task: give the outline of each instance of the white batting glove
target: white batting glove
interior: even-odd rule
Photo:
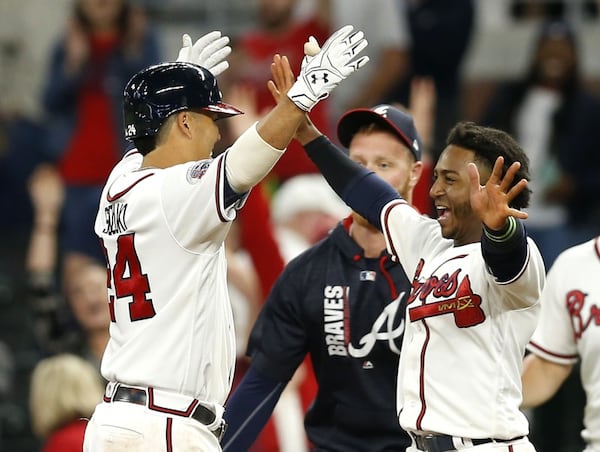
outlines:
[[[326,98],[335,87],[352,73],[369,62],[369,56],[356,57],[368,44],[362,31],[355,32],[352,25],[347,25],[338,30],[326,41],[321,49],[314,56],[308,55],[318,49],[318,44],[312,36],[309,40],[310,45],[305,46],[306,55],[303,60],[299,76],[294,84],[287,93],[288,97],[302,110],[309,111],[322,99]]]
[[[221,36],[221,31],[213,31],[201,37],[193,44],[191,36],[185,33],[182,37],[183,45],[179,52],[177,61],[194,63],[208,69],[215,77],[223,72],[229,67],[229,63],[225,60],[232,50],[228,44],[230,40],[228,36]]]

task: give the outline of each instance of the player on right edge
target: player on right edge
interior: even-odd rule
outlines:
[[[438,452],[460,450],[530,452],[535,450],[528,438],[528,421],[519,408],[522,399],[521,372],[525,348],[538,322],[540,307],[538,300],[545,281],[544,263],[535,243],[527,236],[522,222],[529,199],[527,156],[517,142],[505,132],[467,122],[459,123],[450,131],[446,146],[434,169],[434,182],[430,190],[438,215],[437,221],[422,216],[375,174],[355,163],[325,137],[308,120],[299,127],[296,136],[330,184],[349,206],[383,231],[389,252],[401,262],[409,275],[413,274],[412,291],[407,301],[406,324],[398,375],[397,402],[400,425],[412,435],[412,445],[407,451]]]
[[[528,347],[531,352],[524,360],[523,380],[523,408],[538,406],[547,401],[555,394],[571,372],[575,363],[581,359],[581,378],[586,396],[586,404],[584,416],[584,430],[580,433],[586,444],[585,452],[600,452],[600,389],[598,385],[600,378],[600,367],[597,362],[600,351],[600,282],[598,278],[600,271],[600,236],[567,249],[560,254],[548,272],[547,279],[541,298],[541,319]]]

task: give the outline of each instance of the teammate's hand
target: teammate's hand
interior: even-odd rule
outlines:
[[[282,97],[286,95],[289,90],[293,85],[295,81],[294,75],[287,56],[283,55],[275,54],[270,68],[271,70],[272,79],[267,82],[267,86],[275,102],[278,103]]]
[[[271,69],[272,79],[268,81],[268,88],[275,101],[278,102],[288,91],[294,85],[294,75],[287,57],[276,54],[271,65]],[[314,125],[310,119],[307,112],[304,119],[297,128],[294,138],[303,145],[317,138],[321,133]]]
[[[229,64],[226,60],[232,50],[229,44],[229,37],[221,35],[221,31],[213,31],[199,38],[196,42],[192,44],[192,38],[187,34],[182,35],[182,47],[179,52],[177,61],[194,63],[207,69],[216,77],[228,68]]]
[[[354,31],[353,25],[347,25],[338,30],[326,41],[321,49],[314,56],[306,55],[303,60],[300,73],[296,81],[286,95],[300,108],[305,111],[309,111],[322,99],[326,98],[338,84],[369,61],[368,56],[357,58],[358,54],[369,44],[361,31]]]

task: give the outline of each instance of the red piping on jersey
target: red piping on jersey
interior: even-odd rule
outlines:
[[[154,173],[150,173],[139,179],[126,188],[122,191],[113,196],[109,195],[109,190],[107,190],[107,198],[108,202],[112,202],[118,199],[128,192],[129,191],[136,185],[145,179],[153,175],[154,175]]]
[[[350,343],[351,334],[350,327],[351,329],[350,322],[350,313],[349,298],[348,293],[349,291],[349,287],[344,287],[344,315],[343,319],[344,325],[344,343],[347,350]]]
[[[424,379],[425,373],[424,369],[425,365],[425,353],[430,337],[430,330],[424,319],[422,322],[426,332],[426,336],[425,341],[422,348],[420,360],[419,392],[421,404],[421,410],[417,419],[416,424],[416,428],[419,430],[423,430],[421,424],[426,411],[425,390],[425,384]]]
[[[398,294],[392,278],[388,271],[387,271],[385,267],[385,263],[388,259],[389,258],[385,255],[380,258],[379,264],[380,270],[382,274],[386,279],[390,288],[390,289],[392,300],[395,300],[398,296]]]
[[[173,419],[169,417],[166,421],[166,451],[168,452],[172,452],[173,450],[172,437],[172,423]]]
[[[575,359],[579,356],[576,354],[570,354],[568,355],[556,353],[549,350],[543,347],[532,341],[530,341],[530,346],[531,346],[550,356],[561,359]]]
[[[217,170],[216,185],[215,196],[216,208],[219,218],[219,220],[223,223],[227,222],[227,220],[221,211],[221,192],[220,188],[221,174],[221,170],[223,159],[224,158],[220,158],[217,163]]]
[[[164,413],[177,415],[186,417],[190,417],[190,416],[197,405],[198,405],[199,401],[195,398],[190,405],[187,410],[183,411],[184,410],[176,410],[158,406],[154,404],[153,388],[148,388],[148,409]]]
[[[594,247],[597,256],[600,260],[600,236],[597,236],[595,240]]]

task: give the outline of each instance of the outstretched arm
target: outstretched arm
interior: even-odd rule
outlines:
[[[276,163],[291,140],[304,117],[304,113],[308,111],[322,99],[326,98],[336,86],[368,61],[368,57],[359,57],[359,53],[366,47],[367,43],[361,31],[354,31],[352,26],[346,26],[334,33],[315,56],[304,60],[299,76],[287,92],[287,96],[281,96],[273,109],[253,127],[239,138],[229,150],[226,163],[227,177],[232,188],[239,193],[245,192],[263,178]],[[276,67],[282,64],[287,58],[275,55],[273,62]]]
[[[557,391],[572,371],[573,365],[561,364],[550,362],[532,353],[525,358],[523,367],[522,382],[523,401],[521,407],[526,408],[534,407],[540,405],[550,399]]]
[[[349,206],[364,217],[372,224],[381,229],[380,212],[388,202],[399,197],[395,189],[364,167],[351,160],[346,153],[335,145],[315,127],[306,113],[296,132],[295,137],[304,147],[306,152],[324,176],[328,183],[345,202]],[[271,71],[273,79],[268,84],[268,88],[276,101],[285,96],[294,78],[288,62],[287,61],[280,65],[272,65]]]
[[[236,451],[249,450],[264,427],[272,413],[282,392],[285,387],[285,383],[279,382],[261,374],[252,367],[250,367],[227,403],[224,417],[227,423],[228,427],[222,440],[223,451]]]

